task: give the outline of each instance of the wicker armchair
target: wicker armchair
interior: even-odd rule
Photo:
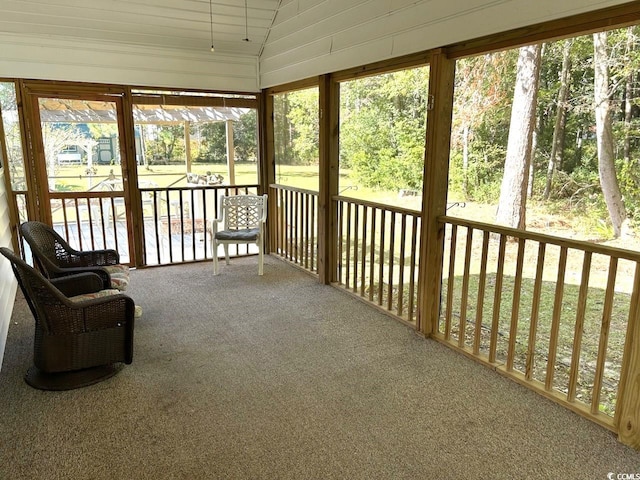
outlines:
[[[29,369],[25,377],[27,383],[36,388],[46,390],[65,390],[87,386],[105,379],[117,373],[122,367],[121,363],[131,364],[133,354],[134,302],[130,297],[115,290],[102,290],[103,282],[95,273],[87,272],[49,280],[14,254],[11,250],[2,247],[0,253],[10,261],[19,285],[32,312],[35,320],[34,355],[34,366]]]
[[[44,223],[36,221],[28,221],[20,225],[20,232],[31,248],[34,259],[38,267],[45,276],[51,279],[73,274],[85,272],[92,272],[100,276],[103,281],[103,289],[114,288],[120,290],[125,290],[129,282],[129,270],[127,266],[119,263],[119,255],[115,250],[111,249],[80,251],[74,249],[51,227]]]

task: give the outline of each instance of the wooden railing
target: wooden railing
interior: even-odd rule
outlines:
[[[338,196],[333,199],[337,202],[338,212],[337,279],[338,285],[365,300],[415,326],[417,312],[419,247],[421,222],[420,212],[347,197]]]
[[[272,252],[312,273],[317,273],[317,256],[318,240],[317,236],[318,202],[318,192],[274,184],[270,186],[269,199],[273,206],[270,211],[275,213],[275,219],[270,223],[274,226]]]
[[[202,186],[140,189],[143,215],[143,239],[142,265],[168,264],[211,259],[210,233],[206,225],[216,217],[220,195],[257,194],[258,185],[237,186]],[[128,225],[123,192],[111,191],[92,191],[88,192],[50,192],[51,213],[54,227],[73,247],[80,250],[112,248],[118,251],[123,264],[132,262],[129,242],[131,235]],[[230,254],[235,256],[257,253],[257,247],[244,245],[230,245]],[[21,222],[27,220],[25,192],[15,192]]]
[[[117,250],[123,263],[130,263],[130,251],[128,239],[124,197],[121,192],[95,192],[50,192],[50,204],[53,226],[69,243],[72,247],[82,250],[111,248]]]
[[[216,217],[220,196],[225,195],[256,194],[258,185],[245,185],[243,186],[201,186],[154,188],[141,188],[142,209],[144,218],[143,259],[145,265],[169,264],[203,260],[212,258],[210,232],[206,226]],[[255,253],[248,244],[230,245],[230,255],[237,256]]]
[[[435,337],[573,410],[615,431],[619,423],[617,404],[619,391],[629,360],[627,336],[638,320],[633,314],[637,309],[638,295],[633,293],[640,274],[640,253],[589,243],[442,216],[439,220],[445,227],[445,241],[440,320]]]

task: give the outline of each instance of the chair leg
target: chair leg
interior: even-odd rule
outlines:
[[[226,242],[225,244],[223,244],[225,255],[226,265],[228,265],[230,264],[229,251],[229,246]]]
[[[258,275],[261,276],[263,275],[263,256],[264,258],[263,251],[262,243],[261,241],[258,245],[259,254],[258,257]]]
[[[219,266],[218,265],[218,251],[217,253],[218,247],[217,243],[214,238],[213,240],[212,238],[212,249],[213,265],[213,269],[214,275],[218,275],[219,274],[218,270]]]

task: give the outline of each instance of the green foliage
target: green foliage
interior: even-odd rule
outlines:
[[[319,155],[319,95],[317,87],[308,89],[285,93],[274,96],[274,143],[276,163],[282,165],[309,165],[318,163]]]
[[[422,186],[428,81],[428,69],[423,67],[354,80],[341,84],[340,166],[351,169],[357,181],[367,187],[396,190],[403,189],[420,190]]]

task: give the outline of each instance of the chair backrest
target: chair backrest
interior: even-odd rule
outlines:
[[[57,267],[68,265],[69,261],[72,257],[71,253],[73,250],[70,246],[53,228],[46,224],[38,221],[28,221],[20,224],[20,232],[31,248],[35,261],[44,274],[50,277],[52,276],[51,268],[51,264]]]
[[[0,253],[9,260],[19,285],[38,325],[48,331],[48,325],[46,325],[46,309],[52,308],[61,303],[61,299],[62,293],[54,286],[40,273],[21,259],[6,247],[0,247]]]
[[[266,217],[267,194],[261,196],[257,195],[246,195],[224,196],[220,196],[221,206],[221,213],[224,219],[224,230],[238,230],[260,228]]]

